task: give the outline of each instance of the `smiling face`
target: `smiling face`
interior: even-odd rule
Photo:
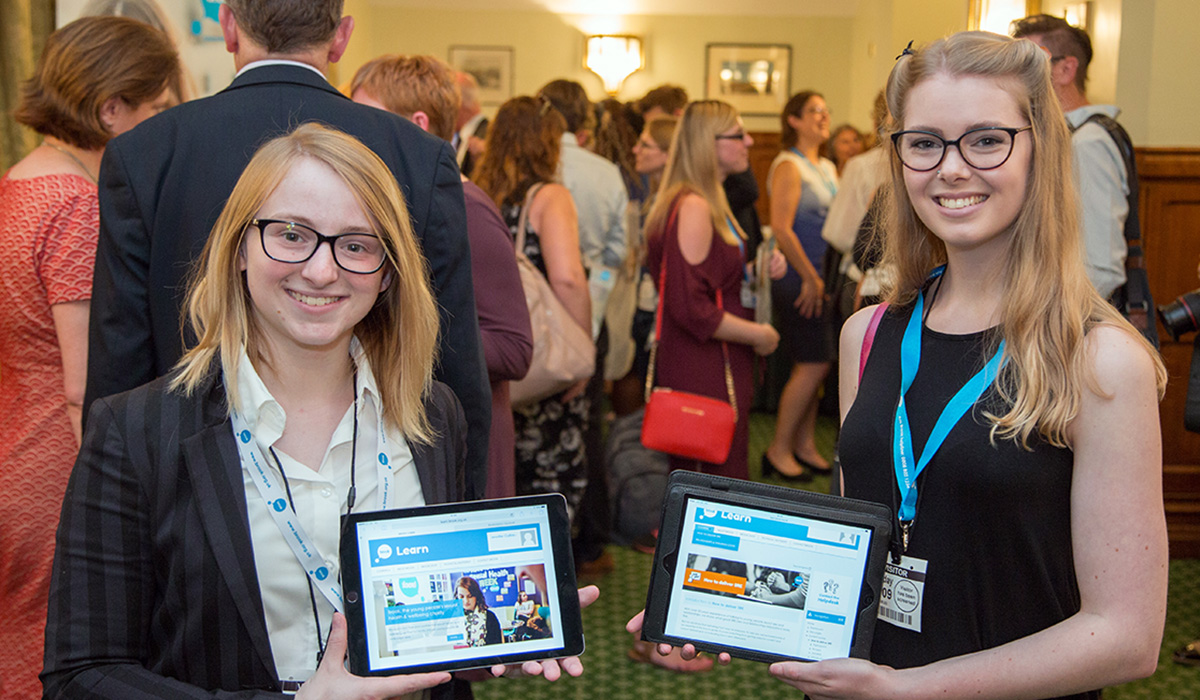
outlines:
[[[260,230],[254,226],[247,226],[241,249],[238,267],[244,271],[252,304],[251,320],[271,351],[324,350],[346,353],[355,327],[367,314],[390,281],[386,268],[372,274],[355,274],[342,269],[336,263],[329,245],[321,243],[311,258],[301,263],[283,263],[272,259],[264,252]],[[256,217],[298,222],[329,236],[352,232],[374,234],[375,228],[347,185],[331,168],[311,158],[300,158],[256,212]]]
[[[631,150],[635,156],[635,169],[639,174],[648,175],[659,173],[665,168],[668,152],[658,146],[649,131],[645,129]]]
[[[951,249],[971,250],[983,247],[1006,246],[1010,229],[1024,203],[1032,155],[1032,132],[1022,132],[1015,137],[1012,153],[1004,164],[995,169],[980,170],[968,165],[955,147],[948,147],[938,168],[923,173],[903,167],[906,188],[918,218]],[[968,130],[983,127],[1025,127],[1030,122],[1021,112],[1012,91],[1018,90],[1017,84],[979,76],[955,76],[939,73],[913,87],[906,98],[907,110],[902,129],[930,131],[947,140],[957,139]]]
[[[716,141],[716,150],[718,165],[722,179],[729,175],[746,171],[749,167],[749,149],[753,144],[753,140],[746,131],[740,116],[736,125],[718,134]]]
[[[819,95],[813,95],[805,103],[798,115],[789,115],[788,119],[789,123],[796,132],[798,145],[803,149],[818,146],[828,140],[830,135],[831,114],[823,97]]]

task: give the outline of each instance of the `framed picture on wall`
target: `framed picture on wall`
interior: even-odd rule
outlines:
[[[791,46],[784,44],[739,44],[711,43],[706,46],[706,71],[705,98],[729,101],[742,115],[757,116],[778,116],[789,98],[791,83]]]
[[[456,45],[449,48],[449,62],[452,67],[473,76],[479,84],[479,98],[482,105],[499,105],[513,96],[513,77],[514,49],[510,47],[484,46],[468,46]]]

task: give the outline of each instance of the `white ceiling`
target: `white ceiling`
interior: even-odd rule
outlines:
[[[434,7],[446,9],[485,10],[546,10],[558,14],[607,15],[705,15],[770,16],[825,16],[844,17],[855,16],[860,0],[367,0],[370,4],[415,7]]]

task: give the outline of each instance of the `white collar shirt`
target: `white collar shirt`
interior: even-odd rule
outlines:
[[[1120,111],[1113,105],[1085,105],[1065,114],[1073,130],[1072,147],[1076,182],[1078,187],[1084,260],[1089,278],[1101,296],[1108,297],[1126,281],[1125,264],[1127,246],[1124,236],[1124,225],[1129,212],[1128,195],[1130,190],[1124,161],[1118,146],[1104,127],[1086,120],[1095,114],[1103,114],[1115,120]]]
[[[354,405],[350,406],[334,431],[319,468],[314,470],[277,449],[278,464],[269,449],[282,436],[286,422],[285,412],[266,387],[243,349],[237,377],[238,410],[277,479],[282,467],[300,525],[317,546],[335,580],[340,579],[339,551],[340,517],[346,512],[350,475],[350,457],[354,435]],[[293,553],[254,482],[249,469],[243,464],[242,471],[254,558],[270,644],[280,681],[305,681],[315,671],[318,644],[307,573]],[[375,453],[377,443],[379,396],[376,381],[356,338],[350,351],[357,367],[358,427],[355,512],[378,510],[380,498]],[[397,508],[425,505],[411,450],[397,427],[389,424],[387,430],[389,461],[393,465],[394,493],[390,498]],[[312,595],[317,607],[322,644],[328,636],[334,608],[315,586]]]
[[[235,78],[253,69],[261,67],[276,65],[287,65],[305,68],[319,75],[323,80],[327,80],[325,74],[314,66],[302,62],[285,59],[265,59],[248,63],[235,73]]]
[[[573,133],[564,133],[561,138],[560,172],[563,185],[569,190],[578,213],[578,231],[584,265],[589,268],[603,267],[616,268],[624,261],[626,250],[625,214],[628,201],[628,194],[618,167],[608,160],[579,146]]]

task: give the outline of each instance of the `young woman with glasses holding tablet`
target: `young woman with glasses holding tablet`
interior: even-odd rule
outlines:
[[[1156,668],[1166,609],[1167,541],[1161,489],[1161,441],[1157,406],[1166,376],[1156,352],[1091,286],[1082,267],[1068,130],[1050,83],[1049,56],[1032,42],[967,31],[901,56],[889,80],[891,195],[885,257],[898,273],[884,313],[870,306],[849,319],[842,333],[840,382],[843,416],[840,450],[845,495],[888,505],[897,517],[891,573],[886,577],[870,658],[776,663],[769,672],[814,698],[1099,698],[1099,689],[1150,675]],[[859,382],[860,351],[868,337],[872,344]]]
[[[243,172],[210,236],[189,289],[188,315],[199,339],[169,376],[94,404],[66,497],[52,579],[44,677],[46,697],[180,697],[206,691],[297,691],[297,697],[391,697],[435,687],[434,698],[450,695],[446,672],[364,679],[345,671],[346,632],[338,575],[339,520],[342,514],[462,500],[466,420],[450,389],[431,379],[439,324],[426,264],[410,228],[408,211],[392,174],[373,152],[344,133],[307,123],[262,147]],[[558,677],[557,662],[527,663],[523,670]],[[583,670],[575,658],[563,663],[573,675]]]

